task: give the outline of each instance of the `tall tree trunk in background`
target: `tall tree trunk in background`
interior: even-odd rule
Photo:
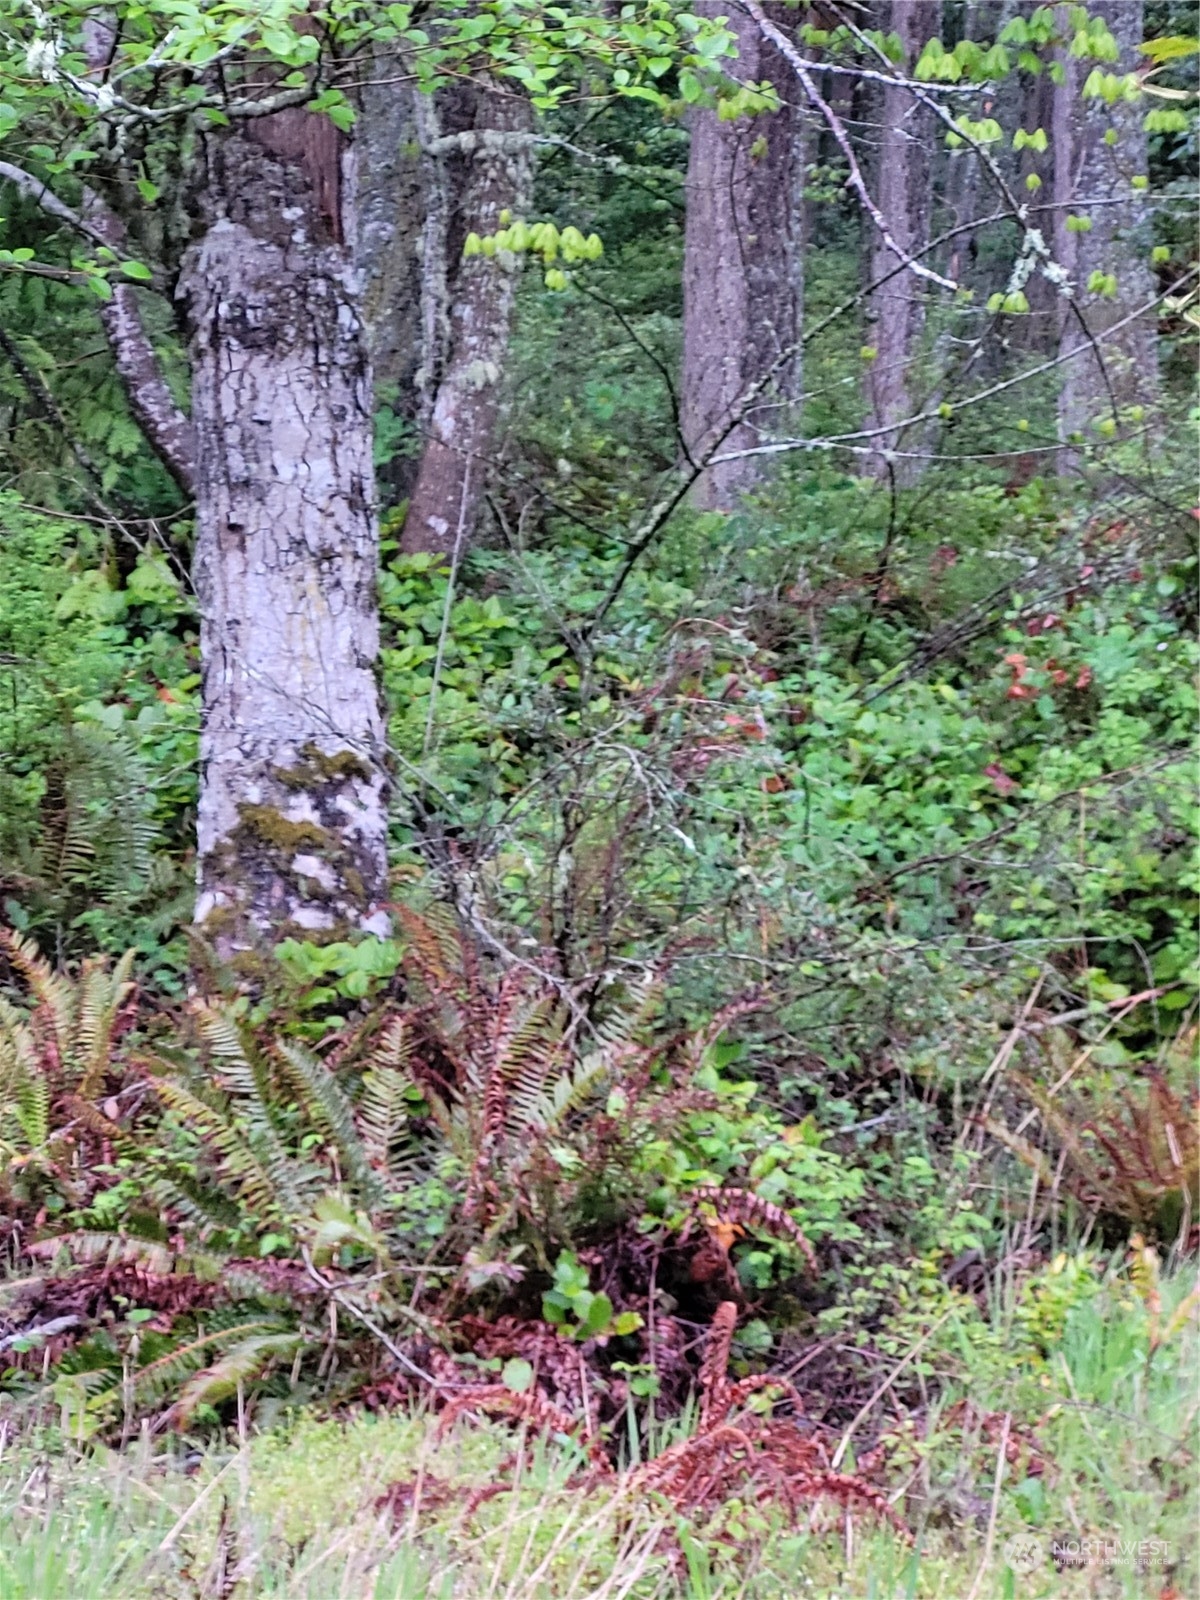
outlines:
[[[377,547],[371,452],[371,380],[357,279],[349,246],[352,203],[342,138],[325,119],[295,109],[259,119],[243,134],[215,135],[206,156],[205,233],[185,261],[180,290],[190,323],[196,495],[195,583],[201,614],[202,710],[197,924],[224,960],[284,936],[386,929],[386,828],[382,727],[375,670],[379,634],[375,595]]]
[[[421,331],[422,228],[425,209],[419,154],[417,90],[394,83],[393,59],[381,52],[358,94],[358,117],[354,129],[356,239],[355,256],[362,283],[362,302],[374,381],[376,427],[376,487],[383,508],[393,507],[409,497],[419,463],[416,396],[422,344]]]
[[[877,453],[867,459],[867,474],[884,479],[892,468],[898,486],[914,482],[919,463],[902,460],[891,463],[888,455],[903,444],[903,431],[895,426],[914,411],[913,367],[918,357],[925,324],[925,287],[910,271],[896,272],[897,258],[867,219],[868,244],[865,254],[868,282],[893,274],[869,299],[867,342],[876,352],[865,373],[869,427],[889,429],[876,440]],[[899,248],[911,255],[929,238],[932,192],[930,151],[933,140],[931,120],[905,88],[884,86],[868,98],[876,151],[872,164],[875,200]],[[942,0],[881,0],[874,9],[873,23],[885,34],[896,34],[903,44],[904,68],[911,70],[927,40],[941,32]]]
[[[499,231],[502,211],[520,218],[532,199],[532,113],[528,101],[511,91],[485,85],[471,90],[471,126],[434,139],[434,148],[425,150],[435,188],[428,210],[422,293],[427,297],[422,370],[432,400],[426,424],[426,440],[402,535],[403,552],[457,556],[466,548],[476,525],[487,479],[487,461],[499,407],[520,259],[506,254],[462,258],[463,243],[469,231],[485,236]]]
[[[795,84],[788,66],[750,18],[716,0],[705,0],[696,10],[703,15],[726,15],[738,41],[738,59],[730,68],[740,80],[770,81],[785,103],[779,112],[723,122],[710,110],[699,111],[693,120],[688,171],[683,284],[684,317],[680,425],[683,443],[695,459],[705,454],[729,424],[740,402],[784,355],[761,398],[720,445],[720,453],[753,448],[789,426],[801,388],[802,251],[804,164],[800,116],[794,105]],[[730,509],[761,475],[764,457],[724,461],[704,472],[694,497],[704,507]],[[772,6],[771,15],[783,27],[795,14]]]
[[[1105,109],[1101,101],[1081,101],[1081,86],[1094,64],[1066,56],[1066,82],[1056,91],[1054,115],[1056,255],[1071,277],[1088,330],[1073,313],[1065,315],[1059,353],[1082,351],[1063,365],[1058,411],[1061,438],[1088,431],[1095,419],[1112,415],[1113,408],[1154,401],[1157,393],[1156,323],[1153,311],[1108,338],[1106,331],[1153,298],[1147,200],[1131,186],[1131,178],[1147,175],[1147,146],[1143,125],[1144,105],[1123,102]],[[1144,25],[1142,0],[1091,0],[1088,10],[1103,17],[1120,48],[1120,60],[1104,70],[1127,74],[1145,60],[1138,53]],[[1108,296],[1089,291],[1088,282],[1094,272],[1116,275],[1116,293]],[[1067,226],[1070,216],[1090,218],[1090,231],[1078,233]],[[1088,332],[1098,341],[1103,364],[1089,348]],[[1108,126],[1118,135],[1115,145],[1104,143]]]

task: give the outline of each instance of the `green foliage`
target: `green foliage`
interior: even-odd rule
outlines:
[[[134,987],[131,978],[133,951],[126,953],[110,974],[104,961],[88,962],[75,980],[54,972],[32,944],[0,929],[0,954],[26,984],[34,1006],[27,1014],[0,996],[0,1197],[23,1208],[43,1208],[53,1216],[82,1206],[104,1185],[104,1175],[97,1170],[97,1145],[114,1135],[123,1072],[115,1052],[116,1042],[131,1023]]]
[[[588,1286],[589,1276],[572,1251],[564,1251],[555,1262],[552,1287],[542,1295],[542,1313],[546,1322],[558,1326],[565,1325],[574,1337],[581,1340],[611,1335],[624,1336],[634,1332],[643,1325],[639,1313],[627,1312],[615,1316],[611,1299],[603,1292],[593,1293]]]
[[[86,525],[34,516],[10,496],[3,504],[5,562],[0,591],[0,874],[6,916],[17,926],[42,936],[50,934],[67,950],[133,942],[159,959],[158,980],[168,982],[180,958],[161,948],[163,937],[187,910],[186,884],[163,847],[179,849],[194,799],[198,685],[181,632],[191,613],[178,581],[162,554],[148,550],[122,575],[113,553]]]

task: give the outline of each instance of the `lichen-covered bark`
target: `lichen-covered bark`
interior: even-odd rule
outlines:
[[[714,111],[702,110],[693,119],[688,173],[683,284],[684,340],[679,429],[692,458],[702,459],[728,427],[744,397],[798,340],[802,309],[803,156],[799,115],[789,101],[795,87],[790,71],[751,18],[716,0],[703,0],[698,13],[727,16],[738,41],[738,57],[732,68],[739,80],[771,81],[785,102],[779,112],[722,122]],[[750,449],[786,429],[801,386],[798,349],[777,368],[767,390],[719,446],[721,454]],[[760,475],[764,458],[749,456],[719,463],[703,473],[694,492],[697,504],[729,509]],[[786,28],[795,14],[773,6],[770,13]]]
[[[891,467],[898,484],[913,482],[917,462],[888,459],[904,440],[898,424],[913,413],[913,377],[925,323],[925,284],[908,271],[896,272],[897,258],[868,219],[863,221],[870,240],[866,256],[868,282],[892,276],[869,297],[867,342],[876,352],[865,373],[869,426],[886,430],[876,441],[877,453],[867,458],[867,470],[872,476],[885,477]],[[884,87],[867,96],[874,145],[873,174],[875,200],[897,245],[908,256],[915,254],[928,239],[932,188],[930,164],[931,120],[906,89]],[[912,69],[926,41],[940,32],[941,0],[881,0],[873,9],[873,24],[886,34],[897,34],[903,46],[905,67]]]
[[[1058,411],[1061,437],[1087,432],[1095,421],[1131,404],[1154,402],[1157,389],[1156,325],[1153,311],[1112,335],[1107,331],[1153,299],[1154,285],[1150,267],[1149,209],[1145,195],[1132,188],[1131,179],[1147,174],[1147,154],[1143,104],[1122,102],[1106,109],[1099,100],[1081,100],[1082,82],[1095,63],[1065,57],[1066,79],[1055,95],[1053,137],[1055,156],[1055,255],[1071,278],[1086,326],[1070,310],[1063,311],[1060,354],[1081,351],[1063,365]],[[1144,60],[1137,51],[1144,35],[1142,0],[1093,0],[1088,10],[1103,17],[1121,49],[1120,60],[1105,69],[1122,74],[1136,69]],[[1088,291],[1089,278],[1096,271],[1116,275],[1116,294],[1108,295]],[[1090,219],[1090,232],[1075,232],[1066,224],[1071,216]],[[1089,332],[1098,342],[1104,367],[1090,346]],[[1117,134],[1114,145],[1104,142],[1109,127]]]
[[[329,125],[312,126],[301,111],[260,119],[249,136],[218,135],[206,153],[206,230],[185,261],[180,290],[190,323],[196,488],[195,584],[201,613],[202,701],[198,925],[226,959],[295,931],[327,936],[351,929],[385,930],[386,838],[382,728],[375,671],[379,640],[375,592],[377,550],[371,460],[371,380],[356,273],[347,247],[345,166]]]
[[[436,170],[429,179],[444,215],[440,221],[430,205],[425,250],[424,373],[433,398],[426,425],[426,440],[402,535],[402,551],[449,555],[466,547],[481,507],[510,333],[519,260],[502,254],[461,259],[462,242],[468,232],[486,235],[498,231],[504,210],[520,217],[531,200],[532,166],[530,145],[510,136],[528,133],[532,122],[528,102],[516,94],[482,85],[472,91],[471,125],[456,133],[457,149],[437,159],[466,169],[457,173]]]

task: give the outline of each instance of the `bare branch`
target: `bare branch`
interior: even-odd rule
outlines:
[[[100,305],[99,315],[134,416],[177,483],[189,496],[194,490],[194,446],[191,423],[178,407],[162,374],[160,362],[144,327],[134,285],[119,281],[111,284],[111,298]],[[99,246],[119,256],[124,255],[125,227],[120,218],[95,191],[84,185],[82,212],[76,212],[33,175],[7,162],[0,162],[0,177],[14,185],[24,196],[35,201],[46,215],[67,224]]]
[[[93,226],[81,215],[52,192],[44,181],[25,170],[7,161],[0,161],[0,179],[11,184],[23,198],[33,200],[46,215],[64,223],[103,249],[112,247],[101,231]]]
[[[959,287],[955,282],[927,267],[903,250],[894,238],[883,215],[868,190],[844,124],[818,90],[806,63],[790,40],[765,14],[758,0],[739,0],[743,7],[792,68],[810,102],[828,125],[849,166],[849,184],[880,234],[886,247],[913,274],[954,292]]]
[[[167,469],[187,495],[195,493],[195,446],[191,422],[178,406],[162,373],[159,358],[146,332],[134,285],[115,281],[110,299],[100,305],[99,315],[119,373],[123,381],[131,411]],[[108,248],[121,252],[126,232],[122,220],[94,190],[84,187],[83,219],[91,232],[99,236]]]
[[[928,409],[887,427],[857,430],[843,434],[803,439],[778,440],[712,458],[714,464],[724,459],[738,459],[744,456],[761,456],[805,450],[838,448],[872,440],[882,435],[942,417],[945,413],[939,407]],[[1090,345],[1080,345],[1060,353],[1040,364],[955,402],[952,408],[953,414],[980,403],[1076,358],[1090,350]],[[1195,267],[1169,289],[1102,331],[1101,338],[1107,339],[1150,312],[1179,291],[1180,287],[1200,275],[1200,267]]]

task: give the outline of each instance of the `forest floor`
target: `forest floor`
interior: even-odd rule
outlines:
[[[1073,1308],[1033,1363],[1005,1346],[1004,1331],[961,1352],[960,1381],[900,1422],[888,1497],[913,1532],[913,1544],[872,1516],[818,1500],[801,1528],[785,1527],[753,1507],[727,1500],[710,1518],[683,1519],[640,1489],[630,1469],[596,1481],[572,1442],[463,1419],[443,1431],[431,1413],[282,1414],[247,1424],[226,1443],[195,1447],[143,1433],[120,1450],[66,1448],[46,1415],[43,1449],[36,1429],[6,1442],[0,1461],[0,1596],[7,1600],[235,1600],[252,1595],[304,1600],[619,1600],[623,1597],[809,1597],[813,1600],[1116,1600],[1136,1596],[1181,1600],[1200,1594],[1196,1547],[1197,1351],[1194,1270],[1166,1277],[1148,1302],[1122,1270],[1113,1270],[1099,1292]],[[688,1415],[663,1424],[655,1444],[660,1451],[696,1425]]]

